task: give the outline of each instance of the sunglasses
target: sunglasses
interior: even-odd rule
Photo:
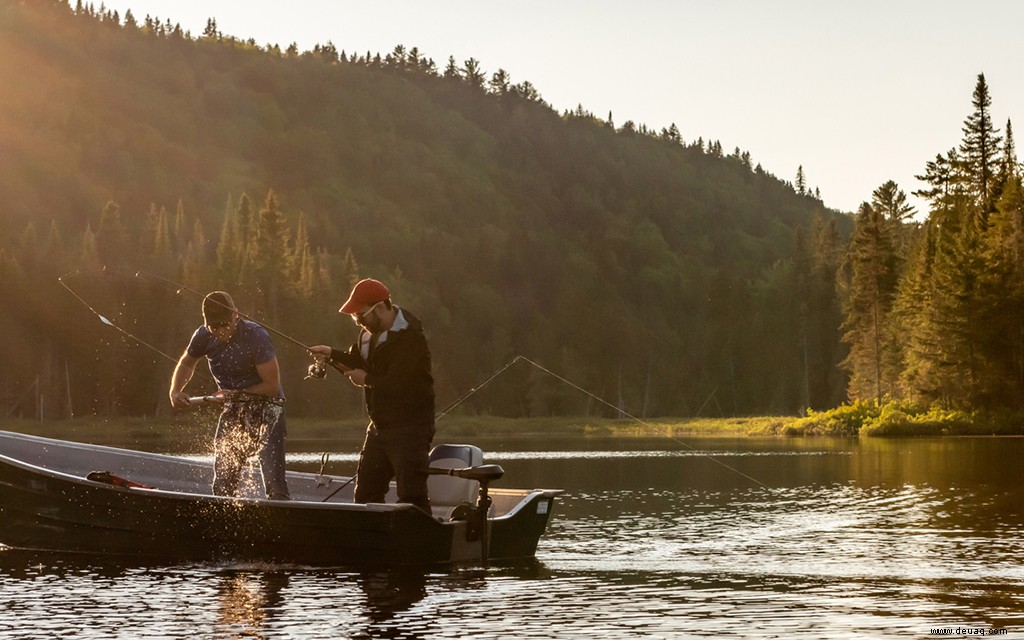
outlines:
[[[380,305],[382,301],[379,301],[366,309],[360,312],[350,314],[354,321],[361,324],[365,321],[366,316],[373,311],[376,307]]]

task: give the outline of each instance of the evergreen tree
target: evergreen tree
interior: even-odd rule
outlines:
[[[88,271],[95,270],[101,265],[97,245],[96,236],[92,231],[90,226],[87,226],[83,236],[80,261],[82,271]]]
[[[1008,119],[1006,125],[1005,136],[1003,140],[1003,146],[993,192],[993,200],[996,204],[998,210],[998,203],[1008,182],[1011,178],[1019,173],[1019,169],[1012,129],[1012,122]]]
[[[449,56],[445,69],[442,76],[447,79],[458,79],[462,77],[458,66],[455,60],[454,56]]]
[[[485,73],[482,69],[479,61],[472,57],[465,61],[464,66],[460,70],[462,79],[469,85],[475,87],[482,88],[486,79]]]
[[[897,254],[901,259],[905,257],[909,238],[907,224],[916,212],[915,208],[909,204],[906,195],[893,180],[889,180],[872,192],[872,206],[883,218],[891,228],[892,239]]]
[[[808,193],[806,179],[802,165],[799,164],[796,176],[795,187],[796,192],[800,195],[805,195]]]
[[[851,398],[858,399],[874,398],[879,404],[885,395],[896,396],[899,371],[898,343],[893,333],[891,312],[897,284],[897,260],[892,237],[892,228],[879,211],[867,203],[863,203],[857,215],[849,253],[850,287],[846,308],[844,341],[851,349],[843,366],[850,372],[849,393]]]
[[[220,234],[216,248],[217,266],[222,278],[229,273],[237,274],[240,267],[237,263],[240,252],[240,232],[232,199],[229,194],[224,211]]]
[[[342,260],[342,271],[349,287],[354,286],[362,277],[352,247],[348,246]]]
[[[489,83],[490,92],[499,96],[504,96],[510,93],[510,76],[505,70],[499,68],[499,70],[493,74]]]
[[[986,295],[981,278],[985,268],[982,240],[986,225],[984,212],[972,202],[954,209],[955,216],[945,216],[937,236],[934,269],[933,304],[937,333],[944,337],[938,345],[936,381],[940,394],[936,399],[947,405],[964,408],[983,406],[990,389],[985,360],[985,334],[989,328],[985,323],[994,301]]]
[[[941,396],[936,371],[941,367],[939,352],[940,344],[943,338],[937,322],[934,301],[934,285],[933,270],[935,250],[935,238],[937,223],[930,219],[924,224],[924,231],[919,241],[912,248],[907,268],[900,280],[894,307],[894,317],[902,337],[903,369],[900,375],[901,388],[911,400],[926,403],[934,401]]]
[[[990,265],[985,274],[984,284],[995,300],[990,335],[991,366],[1000,372],[999,380],[1004,382],[1005,388],[999,392],[1014,409],[1024,409],[1024,194],[1018,174],[1011,172],[1001,189],[1001,196],[996,205],[997,211],[991,218],[991,226],[987,236],[986,261]]]
[[[986,215],[994,210],[993,194],[995,187],[995,178],[999,163],[998,157],[1001,138],[993,123],[991,113],[991,99],[984,75],[979,73],[972,100],[974,112],[965,120],[963,130],[964,138],[960,146],[960,151],[965,164],[969,190],[973,195],[977,204]]]
[[[61,266],[59,270],[63,271],[63,267],[60,263],[64,262],[66,257],[66,249],[61,230],[55,218],[51,222],[45,243],[43,253],[45,261],[49,264]]]
[[[266,196],[263,208],[259,212],[255,235],[251,239],[249,259],[252,267],[252,273],[257,289],[263,292],[272,319],[277,322],[281,293],[281,282],[288,282],[289,256],[289,235],[284,216],[278,208],[278,200],[271,189]]]
[[[169,225],[167,218],[167,213],[165,209],[161,208],[153,231],[152,260],[155,267],[161,272],[166,271],[170,265],[172,257],[172,250]]]
[[[209,259],[207,253],[207,239],[201,221],[197,219],[193,226],[193,231],[181,259],[181,275],[184,282],[194,288],[204,288],[207,278]]]

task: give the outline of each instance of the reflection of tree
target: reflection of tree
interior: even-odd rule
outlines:
[[[228,634],[233,638],[261,638],[265,636],[266,626],[283,601],[281,593],[288,583],[287,573],[276,572],[256,574],[242,572],[223,574],[218,587],[219,604],[217,628],[219,632]]]

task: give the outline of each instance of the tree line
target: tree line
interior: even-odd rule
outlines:
[[[166,280],[200,292],[216,288],[232,291],[244,312],[303,342],[347,343],[355,329],[336,312],[354,278],[372,276],[388,282],[397,302],[423,318],[433,349],[439,404],[460,397],[521,353],[636,416],[745,415],[832,407],[846,397],[841,297],[835,286],[851,224],[850,217],[827,209],[799,169],[797,185],[778,179],[738,149],[727,155],[719,142],[686,141],[674,124],[660,131],[595,116],[581,106],[559,114],[525,85],[466,63],[439,71],[417,51],[400,47],[387,56],[342,54],[329,45],[305,53],[223,37],[212,20],[197,39],[165,21],[124,16],[59,2],[15,6],[0,15],[0,77],[10,89],[0,96],[0,126],[9,145],[0,176],[0,209],[7,223],[0,231],[0,293],[9,304],[2,407],[10,415],[35,415],[42,400],[51,414],[149,415],[165,409],[170,366],[199,320],[197,298]],[[462,403],[460,411],[517,416],[615,412],[542,372],[518,365]],[[301,349],[278,336],[291,412],[298,415],[353,415],[361,409],[355,390],[303,379],[308,361]],[[115,331],[60,286],[63,281],[99,313],[149,346]]]
[[[993,120],[990,91],[983,73],[978,75],[972,98],[972,111],[964,121],[962,142],[928,162],[919,178],[929,186],[914,194],[926,197],[930,207],[925,222],[915,223],[904,192],[893,182],[883,183],[857,211],[852,239],[840,280],[845,296],[844,342],[850,347],[844,365],[850,373],[849,396],[854,399],[899,400],[959,409],[1021,409],[1024,396],[1024,195],[1021,190],[1021,167],[1016,155],[1010,119],[1001,130]]]

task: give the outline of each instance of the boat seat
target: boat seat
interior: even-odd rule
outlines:
[[[445,475],[431,475],[428,479],[428,495],[432,505],[440,507],[453,507],[465,502],[475,505],[480,483],[476,481]],[[439,444],[432,449],[429,458],[431,468],[452,469],[478,466],[483,463],[483,454],[481,449],[473,445],[457,444]]]

